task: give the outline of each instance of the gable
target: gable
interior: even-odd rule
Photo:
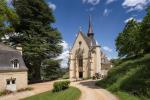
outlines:
[[[79,45],[82,50],[83,48],[84,50],[85,51],[83,52],[88,53],[89,47],[84,37],[83,33],[79,32],[75,40],[71,50],[72,54],[74,55],[77,49],[79,49]],[[80,44],[79,41],[80,43],[81,41],[81,46],[78,44]]]

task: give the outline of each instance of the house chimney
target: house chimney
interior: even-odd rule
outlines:
[[[16,50],[20,52],[22,56],[22,48],[20,44],[16,46]]]

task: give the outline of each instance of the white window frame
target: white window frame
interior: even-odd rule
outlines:
[[[12,61],[12,65],[14,69],[18,69],[20,65],[19,64],[19,60],[17,59],[13,59]],[[18,64],[15,64],[16,63]],[[18,66],[15,66],[16,65]]]

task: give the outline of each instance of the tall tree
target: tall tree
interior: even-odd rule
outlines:
[[[0,42],[2,42],[2,36],[4,40],[6,34],[7,35],[8,35],[12,33],[13,31],[14,33],[13,24],[15,24],[17,21],[17,16],[15,12],[12,8],[8,7],[7,4],[6,0],[1,0],[0,3]]]
[[[140,34],[141,39],[141,43],[142,45],[141,46],[144,51],[144,53],[146,53],[150,52],[150,5],[147,9],[147,13],[142,22]]]
[[[19,24],[14,25],[16,32],[19,34],[11,36],[9,40],[15,45],[20,43],[23,49],[23,57],[27,66],[29,70],[29,79],[33,81],[34,80],[40,80],[41,78],[41,72],[42,62],[46,59],[50,59],[55,57],[59,55],[62,51],[62,46],[58,45],[61,43],[61,35],[58,30],[52,27],[52,23],[56,22],[55,21],[52,9],[48,7],[47,2],[46,4],[45,0],[14,0],[14,7],[19,17]]]
[[[126,25],[123,31],[123,32],[120,33],[116,40],[116,46],[118,53],[119,51],[119,56],[129,56],[127,57],[131,56],[134,56],[141,52],[140,44],[139,39],[140,39],[139,34],[140,27],[140,23],[139,23],[133,19],[134,20],[129,21]]]

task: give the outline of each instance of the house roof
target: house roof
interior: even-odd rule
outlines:
[[[23,70],[27,70],[27,67],[26,67],[22,57],[21,53],[15,49],[12,48],[3,44],[4,43],[0,43],[0,71],[8,71]],[[19,68],[18,69],[14,69],[12,65],[12,62],[15,58],[16,59],[19,61]]]
[[[6,44],[0,43],[0,50],[7,51],[17,51],[17,50],[11,47],[4,45]]]

